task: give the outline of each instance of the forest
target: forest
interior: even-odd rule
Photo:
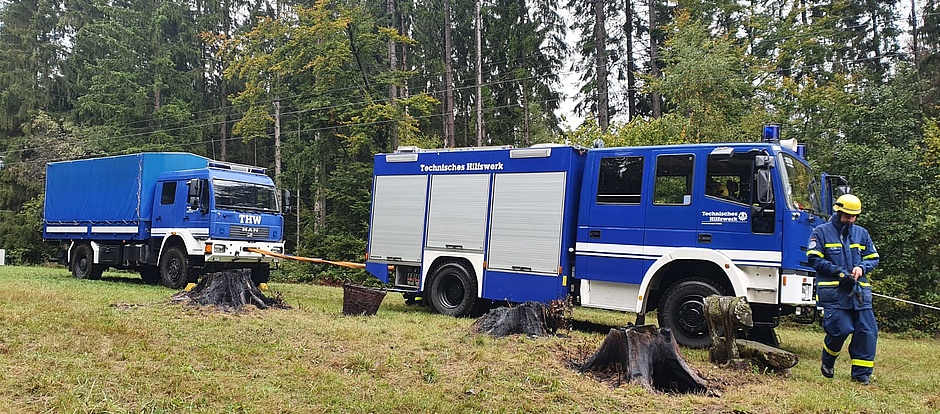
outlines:
[[[869,229],[883,259],[874,277],[876,293],[940,306],[940,72],[940,3],[936,0],[677,0],[555,1],[537,0],[329,0],[309,1],[255,0],[0,0],[0,243],[9,264],[40,264],[55,251],[41,240],[44,171],[46,162],[149,151],[186,151],[221,160],[267,167],[279,185],[294,194],[286,232],[289,253],[340,260],[362,260],[368,228],[372,156],[407,144],[427,148],[496,145],[526,146],[550,142],[586,145],[602,138],[607,146],[757,140],[762,124],[779,124],[784,139],[797,138],[817,170],[845,175],[864,204],[859,223]],[[880,325],[888,330],[940,333],[940,312],[878,298],[875,305]],[[343,279],[342,270],[296,265],[283,270],[282,277],[300,281]]]

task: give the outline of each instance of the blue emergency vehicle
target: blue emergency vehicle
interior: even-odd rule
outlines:
[[[366,269],[381,280],[403,290],[408,300],[423,300],[440,313],[457,316],[469,315],[482,302],[550,301],[570,296],[582,306],[636,312],[639,324],[655,309],[660,324],[671,329],[680,345],[702,347],[710,344],[702,303],[704,297],[713,294],[745,296],[754,311],[754,339],[776,344],[774,330],[783,314],[814,312],[813,273],[806,260],[806,243],[813,228],[824,221],[834,198],[848,189],[843,177],[825,175],[818,179],[794,142],[781,142],[770,136],[768,141],[755,143],[701,144],[590,149],[561,145],[542,145],[530,148],[490,147],[424,150],[411,147],[375,156],[372,207]]]
[[[263,168],[214,161],[197,155],[185,153],[141,153],[119,156],[47,163],[44,214],[42,227],[44,240],[60,244],[58,263],[68,266],[75,278],[98,279],[107,268],[137,270],[145,280],[161,283],[172,288],[179,288],[197,280],[200,274],[234,268],[250,268],[254,283],[267,283],[271,266],[278,264],[278,259],[248,251],[252,247],[277,253],[284,253],[282,199]]]

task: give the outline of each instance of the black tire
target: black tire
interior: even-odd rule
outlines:
[[[152,284],[156,284],[161,282],[161,273],[160,268],[153,266],[148,266],[139,268],[139,272],[143,280],[147,283]]]
[[[188,258],[184,251],[179,247],[174,246],[168,248],[164,253],[160,260],[160,279],[162,284],[167,287],[174,289],[180,289],[184,287],[188,281],[190,271]]]
[[[256,287],[263,283],[267,283],[270,279],[270,265],[268,263],[255,265],[251,267],[251,279],[253,283]]]
[[[659,321],[662,326],[670,329],[679,345],[694,348],[708,348],[711,344],[711,339],[708,329],[703,299],[711,295],[722,294],[721,290],[708,280],[695,278],[682,280],[675,284],[667,290],[660,308]]]
[[[71,268],[73,276],[79,279],[97,280],[101,278],[104,268],[105,267],[94,265],[94,253],[90,244],[80,244],[73,249]]]
[[[442,314],[457,317],[469,316],[477,299],[478,288],[475,278],[462,264],[455,262],[449,262],[438,268],[434,275],[430,288],[430,299],[432,308]]]

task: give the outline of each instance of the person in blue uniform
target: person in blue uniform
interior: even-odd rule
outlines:
[[[846,194],[838,198],[833,208],[835,212],[829,221],[816,227],[809,241],[807,253],[809,263],[816,271],[816,294],[817,306],[823,307],[823,327],[826,334],[823,342],[821,374],[829,379],[834,376],[834,364],[848,336],[852,336],[848,349],[851,360],[851,376],[854,381],[866,385],[870,383],[875,357],[878,329],[873,311],[871,285],[868,275],[878,264],[880,259],[867,230],[854,223],[861,212],[861,203],[856,195]]]

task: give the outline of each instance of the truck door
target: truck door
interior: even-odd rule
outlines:
[[[700,213],[698,206],[693,205],[693,191],[695,155],[690,152],[677,154],[671,150],[653,151],[653,162],[651,184],[648,188],[650,195],[646,212],[646,222],[645,243],[650,254],[658,247],[689,247],[698,245],[697,232]]]
[[[166,233],[166,229],[172,229],[179,228],[181,216],[175,212],[182,211],[177,209],[177,203],[185,203],[186,187],[180,185],[175,181],[164,181],[157,184],[152,213],[151,225],[154,230],[154,236],[161,236]]]
[[[190,179],[187,183],[183,190],[187,193],[184,199],[183,208],[176,210],[182,212],[181,227],[189,229],[195,238],[208,238],[209,234],[208,224],[209,210],[210,188],[208,179]]]
[[[578,231],[578,255],[575,262],[578,272],[595,280],[639,284],[643,276],[642,269],[645,208],[651,197],[643,192],[644,168],[647,164],[648,154],[629,150],[610,149],[603,152],[596,158],[590,159],[582,192],[587,200],[582,201],[580,214],[582,218]]]
[[[776,222],[776,212],[772,204],[762,203],[757,194],[758,187],[772,184],[772,181],[759,185],[761,170],[755,163],[755,159],[761,152],[735,151],[727,147],[714,149],[707,157],[705,171],[698,190],[701,198],[697,239],[697,247],[720,250],[727,255],[738,265],[779,266],[781,245],[779,235],[780,230]],[[764,189],[772,194],[774,188]]]

